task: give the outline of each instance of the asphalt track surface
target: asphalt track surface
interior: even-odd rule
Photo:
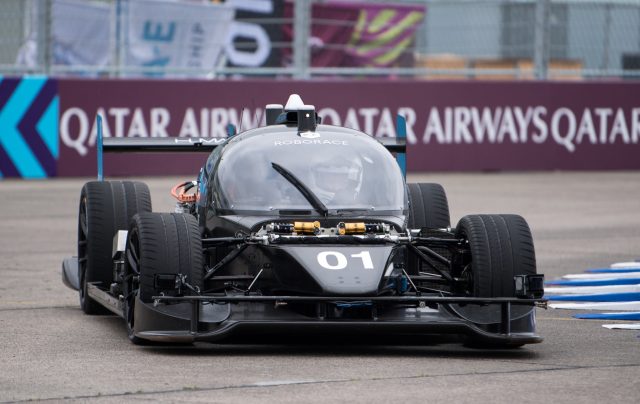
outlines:
[[[513,350],[474,350],[458,344],[430,342],[408,345],[370,345],[363,341],[302,341],[298,344],[280,343],[241,345],[213,345],[138,347],[128,342],[123,321],[115,316],[84,316],[78,306],[77,294],[61,284],[60,264],[63,257],[72,255],[75,249],[77,202],[84,179],[39,181],[0,181],[0,402],[38,400],[69,402],[266,402],[289,403],[312,402],[449,402],[532,403],[561,402],[625,403],[640,402],[640,342],[637,331],[618,331],[601,328],[602,321],[573,320],[569,311],[538,309],[538,332],[545,337],[544,343]],[[410,181],[442,182],[448,193],[454,223],[466,213],[517,213],[527,217],[534,234],[539,270],[550,278],[640,257],[640,172],[607,173],[461,174],[411,176]],[[148,178],[156,212],[173,209],[168,190],[179,178]]]

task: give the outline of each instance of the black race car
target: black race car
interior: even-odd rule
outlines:
[[[287,105],[267,105],[266,126],[236,134],[231,126],[228,139],[104,139],[104,151],[133,151],[202,150],[211,151],[196,180],[178,185],[171,190],[177,200],[176,213],[153,213],[149,190],[143,182],[94,180],[85,184],[80,195],[77,256],[63,261],[63,281],[79,291],[82,310],[89,315],[109,310],[125,319],[129,336],[134,343],[159,342],[235,341],[234,336],[273,334],[285,335],[338,333],[342,335],[456,334],[476,343],[515,346],[542,341],[535,331],[535,305],[543,305],[543,275],[537,275],[534,248],[527,221],[516,215],[466,215],[452,229],[446,194],[440,184],[405,184],[403,174],[392,153],[403,153],[405,146],[398,138],[384,143],[353,129],[321,124],[313,106],[304,105],[298,96],[291,96]]]

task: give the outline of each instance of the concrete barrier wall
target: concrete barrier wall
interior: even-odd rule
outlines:
[[[324,123],[348,126],[378,137],[395,136],[395,115],[404,114],[408,123],[408,170],[415,171],[639,169],[640,165],[640,82],[433,82],[357,80],[347,81],[205,81],[95,80],[31,78],[17,79],[5,78],[0,81],[0,174],[5,177],[92,176],[96,173],[95,142],[96,138],[95,115],[103,115],[105,136],[128,137],[162,137],[171,136],[222,137],[227,123],[234,123],[244,130],[264,124],[264,106],[269,103],[285,103],[289,93],[299,93],[306,103],[315,105]],[[196,154],[164,155],[107,155],[105,162],[106,175],[194,174],[206,156]]]

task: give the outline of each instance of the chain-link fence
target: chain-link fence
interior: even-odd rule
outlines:
[[[394,2],[369,1],[273,0],[249,1],[163,0],[1,0],[0,5],[0,74],[40,74],[99,77],[184,77],[211,78],[257,76],[306,78],[313,77],[408,77],[424,79],[542,79],[582,80],[592,78],[640,78],[640,0],[409,0]]]

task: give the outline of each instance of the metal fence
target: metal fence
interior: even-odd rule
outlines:
[[[149,21],[158,13],[135,10],[139,2],[152,0],[1,0],[0,5],[0,75],[47,74],[55,76],[236,78],[255,76],[308,78],[315,77],[408,77],[420,79],[545,79],[584,80],[592,78],[640,78],[640,0],[437,0],[385,2],[374,1],[340,2],[313,0],[270,0],[256,1],[226,0],[226,6],[235,9],[235,16],[223,33],[211,34],[204,25],[198,40],[196,24],[189,25],[189,52],[180,63],[164,63],[162,58],[141,62],[133,56],[158,51],[158,47],[145,48],[130,34],[138,22],[147,32]],[[168,3],[182,2],[183,7],[215,7],[207,0],[153,0],[157,2],[156,11]],[[186,14],[174,13],[177,25],[191,23]],[[184,35],[176,34],[175,49],[186,48]],[[202,52],[212,47],[221,50],[202,57]],[[77,7],[80,2],[82,7],[70,14],[67,7]]]

